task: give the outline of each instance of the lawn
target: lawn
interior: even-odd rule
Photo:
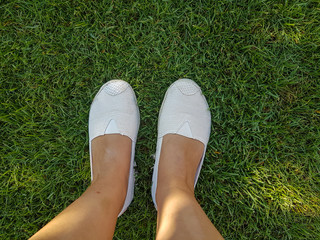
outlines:
[[[154,239],[156,228],[156,213],[151,198],[152,156],[156,150],[157,116],[165,91],[172,82],[183,77],[191,78],[199,84],[209,103],[212,116],[212,131],[204,164],[196,190],[196,196],[205,211],[225,239],[320,239],[320,0],[300,1],[235,0],[195,1],[171,1],[141,0],[137,1],[41,0],[0,0],[0,124],[1,128],[0,163],[0,239],[27,239],[83,193],[90,183],[90,172],[87,123],[90,103],[101,85],[111,79],[123,79],[131,84],[136,93],[141,115],[141,122],[136,149],[137,174],[134,200],[124,215],[119,218],[114,239]]]

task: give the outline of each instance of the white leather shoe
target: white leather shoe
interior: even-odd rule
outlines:
[[[152,196],[155,207],[157,210],[156,195],[158,176],[158,168],[163,137],[167,134],[178,134],[183,136],[201,141],[205,146],[201,161],[200,162],[197,169],[194,181],[194,186],[195,188],[200,172],[204,158],[207,144],[209,139],[211,126],[211,117],[209,107],[205,98],[201,91],[200,87],[193,81],[189,79],[179,79],[170,86],[167,91],[160,110],[158,122],[158,135],[154,169],[153,172]]]
[[[93,175],[91,145],[92,140],[96,137],[107,134],[119,134],[127,136],[132,140],[132,145],[130,166],[128,184],[127,193],[124,205],[118,216],[122,215],[130,204],[133,198],[134,192],[134,169],[135,161],[134,163],[135,146],[140,120],[139,110],[137,104],[136,97],[132,88],[127,82],[120,80],[111,80],[104,84],[96,95],[91,105],[89,117],[89,142],[90,156],[91,176],[91,180],[93,179]]]

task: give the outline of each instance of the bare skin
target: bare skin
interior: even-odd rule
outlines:
[[[156,198],[158,208],[157,229],[157,240],[167,240],[171,239],[180,240],[199,239],[204,240],[223,239],[223,238],[206,215],[194,197],[194,182],[196,171],[203,153],[204,145],[199,141],[179,135],[172,134],[164,135],[160,157]]]
[[[130,138],[117,134],[109,134],[95,138],[92,142],[93,170],[93,180],[89,188],[74,202],[34,235],[30,240],[49,239],[112,239],[118,215],[122,209],[126,195],[130,163],[131,143]],[[156,199],[158,207],[157,240],[176,239],[223,239],[201,208],[194,197],[193,183],[196,170],[202,155],[204,147],[202,143],[179,135],[169,134],[164,137],[159,168],[158,183]]]
[[[33,240],[44,239],[48,240],[53,239],[57,240],[60,239],[90,239],[101,240],[112,239],[118,215],[122,209],[126,195],[128,180],[130,162],[131,146],[131,138],[117,134],[110,134],[95,138],[92,142],[93,176],[93,180],[89,188],[74,202],[35,234],[31,239]]]

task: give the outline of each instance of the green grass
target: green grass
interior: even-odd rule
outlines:
[[[141,124],[136,148],[137,176],[134,200],[128,210],[118,221],[114,239],[153,239],[156,231],[156,214],[151,197],[152,156],[156,147],[157,116],[166,88],[178,78],[187,77],[196,81],[201,87],[209,103],[212,115],[212,131],[203,169],[196,190],[197,199],[217,228],[226,239],[320,239],[320,27],[320,4],[319,0],[307,1],[234,1],[230,0],[200,1],[121,1],[57,0],[2,1],[0,6],[0,119],[2,143],[0,147],[0,239],[25,239],[29,237],[78,197],[90,183],[87,123],[89,108],[93,97],[102,84],[108,80],[118,78],[128,81],[135,90],[141,114]]]

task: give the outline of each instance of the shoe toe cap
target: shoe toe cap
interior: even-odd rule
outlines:
[[[115,96],[120,94],[126,90],[129,86],[130,85],[126,82],[122,80],[111,80],[105,85],[104,90],[108,95]]]
[[[188,96],[193,95],[200,91],[201,91],[200,87],[193,81],[190,79],[178,79],[174,84],[180,91],[183,95],[187,95]]]

